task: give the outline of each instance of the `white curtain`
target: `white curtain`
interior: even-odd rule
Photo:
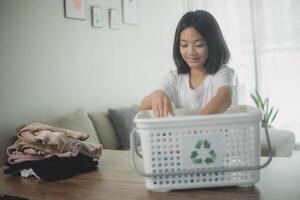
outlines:
[[[263,97],[270,97],[270,104],[279,109],[277,117],[273,123],[274,127],[290,130],[295,133],[297,142],[300,142],[300,90],[298,89],[300,86],[300,0],[294,0],[211,0],[187,0],[187,6],[188,10],[204,9],[213,14],[216,18],[222,30],[232,55],[229,65],[237,71],[238,83],[238,103],[243,104],[253,104],[250,95],[256,89],[261,93]]]
[[[300,0],[265,0],[260,2],[260,12],[262,17],[259,25],[261,28],[261,60],[260,71],[261,75],[260,86],[262,93],[270,97],[272,101],[279,109],[278,117],[275,122],[275,125],[280,128],[291,130],[296,134],[296,140],[300,142],[300,69]]]

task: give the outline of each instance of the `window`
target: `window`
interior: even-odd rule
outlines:
[[[262,1],[258,0],[225,0],[221,1],[215,0],[187,0],[187,6],[189,10],[202,9],[207,10],[215,16],[221,28],[232,55],[229,65],[234,68],[237,74],[238,91],[238,102],[242,104],[253,104],[250,95],[256,89],[265,97],[270,96],[270,104],[279,109],[277,117],[273,123],[274,127],[293,131],[296,136],[296,141],[300,144],[300,93],[298,90],[300,83],[300,58],[299,60],[300,52],[300,1],[296,0],[266,0]]]

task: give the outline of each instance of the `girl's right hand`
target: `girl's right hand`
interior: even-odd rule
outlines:
[[[167,117],[169,114],[174,115],[175,115],[173,109],[170,99],[166,94],[166,93],[161,90],[155,90],[151,95],[151,99],[152,109],[154,113],[155,117]]]

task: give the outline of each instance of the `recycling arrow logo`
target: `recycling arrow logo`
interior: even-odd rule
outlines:
[[[206,139],[204,140],[198,140],[195,146],[195,150],[191,152],[191,156],[190,157],[193,163],[196,164],[205,164],[203,163],[209,164],[213,164],[217,157],[217,155],[213,149],[212,150],[211,145]],[[200,152],[203,151],[207,152],[207,155],[203,156],[200,156],[199,152]]]

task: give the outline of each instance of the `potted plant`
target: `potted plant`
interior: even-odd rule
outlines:
[[[272,144],[272,148],[271,153],[272,151],[273,156],[282,156],[287,157],[291,156],[294,148],[295,140],[295,136],[293,132],[287,130],[272,128],[272,124],[276,117],[278,113],[279,109],[276,109],[272,106],[270,106],[270,102],[269,97],[263,99],[259,93],[255,91],[255,93],[250,95],[255,104],[257,108],[261,110],[263,116],[262,116],[261,131],[262,135],[261,140],[261,151],[263,156],[268,156],[270,152],[269,153],[269,149],[267,146],[267,142],[266,138],[263,133],[265,132],[264,126],[267,125],[270,139]]]
[[[263,117],[262,122],[264,122],[268,127],[272,127],[272,123],[275,119],[278,113],[279,109],[278,108],[275,112],[273,105],[272,108],[269,104],[269,97],[262,99],[261,95],[256,91],[255,94],[251,94],[251,96],[252,100],[255,102],[256,107],[262,111]]]

